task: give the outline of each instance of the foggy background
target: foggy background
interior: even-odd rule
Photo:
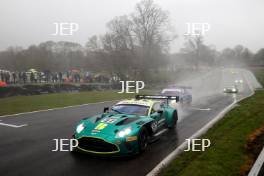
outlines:
[[[27,0],[9,0],[1,3],[0,10],[1,29],[0,38],[0,79],[8,84],[47,83],[86,83],[101,82],[109,84],[118,82],[122,80],[141,80],[151,85],[165,85],[185,80],[194,76],[208,72],[218,68],[257,67],[264,67],[263,28],[264,24],[262,8],[264,4],[261,0],[208,1],[184,0],[179,1],[165,0],[142,0],[138,1],[118,0],[109,1],[103,0],[96,1],[72,0],[49,0],[45,1]],[[79,29],[70,36],[51,35],[56,32],[54,23],[67,23],[79,23]],[[208,23],[211,29],[203,34],[201,30],[195,31],[201,35],[184,35],[188,30],[186,23]]]
[[[0,4],[0,50],[3,50],[10,46],[21,46],[25,48],[31,45],[50,40],[57,41],[62,40],[76,42],[84,46],[90,36],[106,33],[106,23],[116,16],[120,16],[125,14],[129,14],[135,9],[135,5],[140,0],[3,0]],[[156,0],[155,3],[159,4],[162,8],[170,13],[170,20],[175,29],[178,38],[171,43],[171,52],[177,52],[183,45],[184,39],[182,35],[186,32],[187,28],[185,23],[190,22],[203,22],[210,23],[211,27],[210,31],[206,33],[206,43],[215,45],[217,50],[221,50],[227,47],[233,47],[238,44],[245,46],[255,52],[263,46],[264,30],[264,1],[260,0],[213,0]],[[72,36],[55,36],[49,35],[55,32],[54,22],[73,22],[78,23],[80,27],[79,31]]]

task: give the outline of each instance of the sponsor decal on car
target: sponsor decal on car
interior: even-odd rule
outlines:
[[[107,127],[108,124],[104,123],[99,123],[95,128],[95,130],[102,130]]]
[[[126,142],[136,141],[137,140],[137,136],[129,136],[131,137],[126,137]]]

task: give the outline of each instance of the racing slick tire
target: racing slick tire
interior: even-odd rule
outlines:
[[[146,127],[143,126],[140,131],[138,135],[138,140],[139,152],[141,153],[145,151],[147,147],[148,143],[148,139],[149,137],[148,132],[146,128]]]
[[[191,106],[192,100],[190,100],[187,102],[187,106]]]
[[[173,113],[173,119],[172,117],[173,122],[172,120],[172,125],[167,127],[169,128],[167,129],[173,129],[177,127],[178,115],[177,111],[175,110]]]
[[[183,98],[180,98],[179,100],[180,104],[183,104],[184,102]]]
[[[192,102],[192,97],[190,96],[189,100],[187,104],[189,105],[187,106],[190,106]]]

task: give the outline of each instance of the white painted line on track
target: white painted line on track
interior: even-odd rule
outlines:
[[[188,143],[189,142],[185,141],[167,156],[155,167],[146,175],[149,176],[154,176],[158,175],[161,170],[162,169],[167,166],[172,161],[187,147]],[[227,107],[222,111],[212,120],[199,130],[190,137],[187,139],[193,139],[197,138],[203,134],[210,128],[219,120],[223,117],[225,113],[229,111],[234,106],[235,102],[235,101]]]
[[[18,128],[26,126],[29,126],[26,124],[20,125],[16,125],[4,123],[0,122],[1,127],[2,126],[6,126],[9,127]],[[0,119],[0,121],[1,121],[1,120]]]
[[[89,105],[98,104],[108,103],[116,101],[121,101],[119,100],[108,100],[110,101],[105,101],[101,102],[91,103],[76,105],[69,106],[63,107],[61,107],[49,109],[40,110],[28,112],[19,113],[15,114],[5,115],[0,116],[0,118],[8,117],[13,116],[17,116],[21,115],[30,114],[42,112],[44,112],[56,110],[60,110],[70,108],[80,107]]]
[[[259,173],[264,162],[264,146],[263,148],[257,159],[254,164],[249,173],[248,176],[258,176]]]
[[[206,111],[210,111],[212,109],[208,108],[201,108],[193,107],[188,108],[194,110]]]
[[[164,129],[154,135],[155,137],[159,136],[169,130],[166,129]]]
[[[249,95],[244,97],[239,100],[234,99],[234,101],[228,106],[224,109],[213,119],[204,126],[199,130],[192,135],[189,139],[194,139],[199,137],[204,134],[216,123],[221,119],[223,118],[225,114],[235,107],[236,103],[240,101],[253,95],[254,94],[254,90],[252,86],[250,85],[249,85],[251,92]],[[145,176],[155,176],[159,174],[161,170],[162,169],[170,164],[179,154],[183,152],[183,150],[187,147],[188,143],[187,141],[184,142],[174,150],[167,156],[157,165]],[[249,84],[248,80],[246,80],[247,82],[247,84]],[[243,77],[245,76],[242,73]]]

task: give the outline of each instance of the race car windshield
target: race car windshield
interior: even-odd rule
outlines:
[[[142,116],[147,115],[149,108],[148,106],[137,105],[123,104],[118,104],[120,105],[116,105],[112,107],[112,111],[119,113],[126,114],[133,114]]]
[[[225,88],[229,89],[235,89],[237,87],[233,86],[230,86]]]
[[[172,96],[178,95],[182,93],[182,90],[172,90],[174,91],[171,90],[169,91],[165,91],[162,93],[163,95]]]

